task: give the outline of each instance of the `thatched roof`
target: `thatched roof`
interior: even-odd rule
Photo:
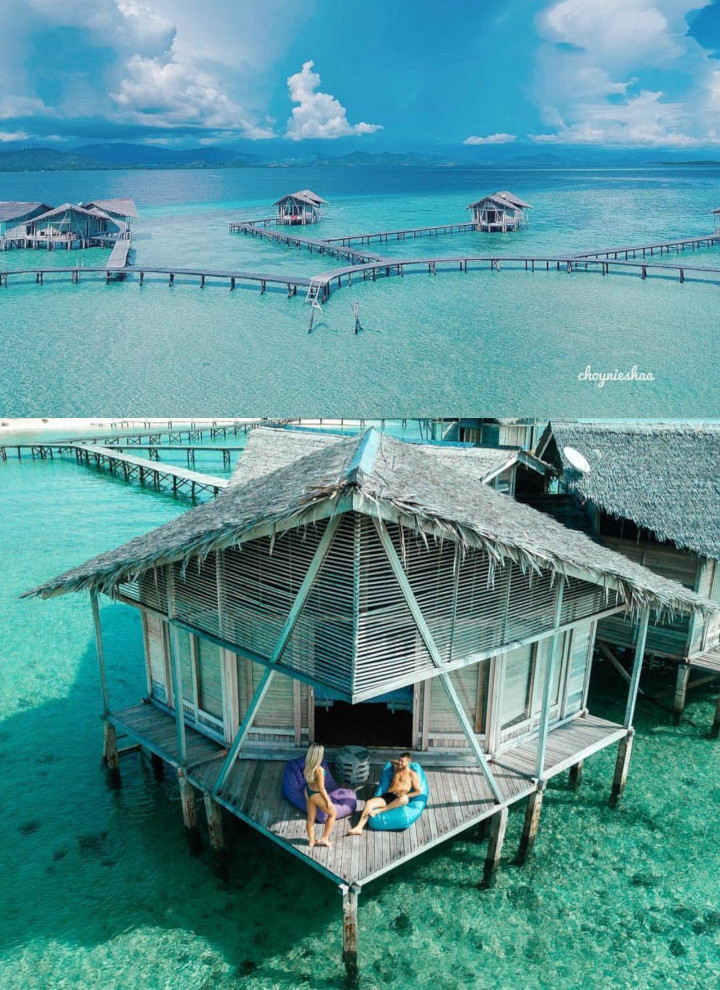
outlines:
[[[112,594],[119,582],[131,581],[154,566],[178,561],[188,564],[191,558],[343,511],[351,510],[392,520],[429,538],[448,539],[486,551],[495,567],[513,560],[525,569],[578,577],[619,591],[630,609],[634,610],[648,604],[659,610],[700,610],[716,608],[692,592],[591,541],[585,535],[565,528],[552,518],[478,483],[471,460],[462,449],[451,448],[434,457],[430,448],[398,441],[371,429],[362,434],[314,447],[307,455],[273,472],[230,487],[213,502],[193,509],[177,519],[69,571],[27,593],[44,597],[71,591],[92,589]]]
[[[309,189],[306,189],[287,194],[277,201],[273,205],[280,205],[288,200],[295,200],[312,206],[327,205],[327,201],[318,196]]]
[[[136,205],[132,198],[117,198],[111,199],[94,200],[84,204],[85,208],[90,209],[94,207],[105,213],[115,216],[137,218],[138,216]]]
[[[500,208],[505,209],[509,207],[513,209],[532,209],[532,206],[513,194],[507,191],[499,191],[488,195],[468,205],[467,209],[471,209],[489,202],[493,203]]]
[[[9,201],[0,202],[0,222],[7,222],[15,220],[21,220],[25,218],[31,218],[31,214],[50,210],[51,206],[45,203],[39,202]]]
[[[70,214],[73,214],[81,216],[105,219],[116,226],[120,226],[119,221],[105,213],[96,207],[91,208],[87,208],[77,204],[66,203],[56,208],[52,209],[33,218],[33,222],[37,223],[53,219]]]
[[[538,452],[564,471],[569,490],[612,517],[629,520],[661,541],[669,541],[679,548],[720,560],[720,424],[616,424],[551,422],[538,445]],[[586,458],[591,470],[584,474],[573,468],[563,451],[567,447],[574,448]]]
[[[295,462],[311,452],[346,439],[342,434],[290,428],[278,428],[260,427],[250,433],[247,446],[233,474],[231,485],[257,479]],[[440,462],[444,459],[452,465],[465,462],[468,469],[468,476],[472,475],[476,481],[486,482],[503,470],[512,466],[522,457],[534,469],[542,472],[548,466],[536,459],[523,455],[515,448],[455,446],[435,444],[417,444],[424,453]]]

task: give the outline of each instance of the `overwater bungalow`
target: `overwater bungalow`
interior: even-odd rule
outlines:
[[[552,422],[538,445],[538,453],[560,471],[560,496],[553,507],[553,497],[542,497],[545,509],[568,512],[567,499],[575,501],[582,509],[588,528],[603,545],[667,578],[671,578],[707,598],[720,603],[720,487],[717,473],[720,460],[720,428],[716,425],[682,424],[587,424]],[[677,665],[675,712],[678,720],[683,712],[691,670],[720,676],[720,616],[678,614],[670,620],[651,614],[646,647],[649,656]],[[618,614],[599,623],[597,635],[606,651],[632,650],[640,631],[632,616]],[[720,698],[711,731],[716,737],[720,731]]]
[[[0,203],[0,249],[4,249],[19,246],[19,242],[25,240],[27,233],[27,225],[30,221],[51,209],[51,205],[41,202],[28,202],[6,201]]]
[[[468,443],[483,446],[517,447],[527,450],[533,450],[547,423],[534,418],[460,418],[458,419],[437,419],[431,421],[431,436],[435,441]]]
[[[278,222],[293,225],[303,225],[318,222],[321,218],[319,207],[327,205],[326,201],[307,188],[284,196],[274,204],[277,208]]]
[[[69,203],[65,203],[59,207],[37,215],[26,226],[26,246],[30,247],[69,248],[74,246],[85,247],[110,239],[116,239],[127,235],[127,228],[124,221],[114,218],[95,207],[89,208]]]
[[[715,232],[720,231],[720,207],[712,210],[712,215],[714,219],[714,228]]]
[[[467,209],[471,210],[476,229],[485,232],[502,232],[515,231],[529,223],[529,210],[533,208],[527,203],[508,191],[500,191],[488,195],[468,205]]]
[[[89,591],[101,674],[106,762],[117,773],[119,751],[140,747],[178,774],[185,825],[197,829],[196,797],[203,797],[212,845],[222,844],[221,807],[338,886],[343,896],[344,959],[351,973],[357,968],[357,895],[365,884],[482,821],[490,824],[484,880],[489,883],[500,856],[509,806],[527,799],[521,854],[533,848],[547,781],[568,769],[577,785],[584,760],[605,747],[619,746],[610,802],[615,804],[625,787],[633,738],[633,718],[649,613],[701,615],[714,607],[701,596],[494,490],[477,477],[484,451],[400,442],[372,429],[352,438],[255,429],[231,484],[217,499],[29,591],[41,597]],[[368,749],[369,779],[358,792],[362,800],[371,796],[393,747],[411,750],[427,776],[426,805],[412,827],[386,831],[379,820],[360,837],[346,834],[351,817],[338,818],[329,848],[307,845],[304,814],[282,795],[285,761],[301,758],[308,741],[330,739]],[[625,717],[614,723],[587,710],[596,625],[611,616],[630,614],[639,627]],[[136,608],[142,615],[147,693],[139,704],[117,710],[108,696],[100,605],[101,595]]]

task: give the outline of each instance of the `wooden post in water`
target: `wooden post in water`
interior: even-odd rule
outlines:
[[[531,854],[535,845],[546,784],[546,781],[539,781],[536,789],[528,799],[520,846],[518,854],[518,863],[524,863]]]
[[[210,845],[212,849],[218,851],[224,849],[224,841],[222,819],[220,806],[209,794],[205,794],[204,799],[208,829]]]
[[[674,700],[674,714],[675,724],[679,724],[681,720],[686,701],[687,690],[690,673],[690,668],[688,664],[684,663],[680,663],[678,667]]]
[[[503,806],[496,813],[492,819],[483,876],[483,885],[487,887],[492,885],[500,859],[506,831],[508,814],[507,806]]]
[[[711,737],[717,738],[720,733],[720,695],[718,701],[715,712],[713,723],[711,730]]]
[[[349,981],[354,985],[358,979],[358,925],[357,918],[358,888],[341,885],[340,889],[343,897],[343,960]]]
[[[570,768],[569,777],[570,785],[574,790],[578,790],[582,782],[583,766],[583,761],[581,760]]]
[[[634,733],[634,729],[631,728],[619,744],[611,795],[610,802],[610,807],[616,807],[618,801],[625,789],[632,750]]]

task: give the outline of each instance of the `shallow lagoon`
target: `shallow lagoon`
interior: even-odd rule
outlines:
[[[675,277],[642,279],[633,275],[505,270],[433,275],[422,272],[376,283],[358,282],[333,294],[308,335],[309,311],[302,294],[288,300],[284,289],[261,296],[257,287],[229,291],[226,283],[199,288],[196,278],[170,289],[164,280],[144,285],[85,280],[75,287],[66,276],[50,276],[43,287],[16,278],[0,295],[4,364],[0,387],[0,407],[6,415],[347,415],[360,407],[368,415],[478,414],[704,416],[718,413],[720,389],[711,372],[720,355],[715,329],[720,318],[717,280],[679,285]],[[308,276],[337,266],[333,259],[228,233],[228,221],[261,214],[286,189],[310,186],[332,201],[325,221],[306,232],[318,236],[465,220],[467,203],[487,189],[511,188],[534,205],[531,227],[513,236],[469,234],[369,246],[368,250],[393,256],[551,254],[710,232],[718,175],[713,169],[510,171],[443,169],[294,168],[205,171],[5,174],[2,197],[75,201],[92,196],[135,196],[141,212],[134,243],[135,263],[256,271]],[[91,265],[105,252],[15,252],[0,255],[1,266],[18,269],[42,263]],[[596,370],[652,372],[655,382],[597,385],[577,379],[588,363]],[[684,254],[688,264],[720,264],[720,249]],[[358,301],[364,333],[354,336],[353,303]]]
[[[17,595],[41,580],[179,514],[181,504],[63,462],[10,461],[0,465],[3,506],[0,528],[4,565],[0,591],[0,617],[4,641],[0,719],[1,812],[0,986],[19,990],[228,988],[289,990],[306,985],[335,990],[344,985],[340,957],[340,897],[331,887],[244,827],[227,828],[231,855],[226,874],[219,873],[209,852],[194,860],[187,853],[176,789],[168,781],[160,785],[134,755],[123,762],[123,789],[110,792],[100,761],[100,700],[88,603],[75,595],[44,602],[18,600]],[[570,792],[564,776],[549,789],[535,859],[523,869],[512,865],[523,816],[513,812],[498,881],[490,892],[477,890],[486,849],[470,833],[378,881],[360,897],[362,987],[504,990],[521,986],[541,990],[714,987],[720,977],[719,849],[716,836],[720,794],[716,771],[720,744],[707,738],[716,692],[702,687],[691,694],[684,724],[675,729],[668,714],[642,700],[638,707],[638,734],[625,799],[615,812],[607,807],[615,752],[607,751],[589,759],[580,793]],[[103,612],[113,704],[135,701],[143,690],[139,628],[132,610],[110,605]],[[593,683],[594,711],[621,719],[625,687],[611,673]]]

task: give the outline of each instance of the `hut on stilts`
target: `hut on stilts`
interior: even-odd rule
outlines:
[[[467,209],[472,210],[472,217],[478,231],[487,232],[509,232],[516,231],[529,223],[529,211],[533,208],[527,203],[508,191],[500,191],[488,195],[468,205]]]
[[[304,189],[285,195],[274,204],[277,209],[278,222],[283,224],[296,225],[305,225],[318,222],[321,218],[319,207],[327,205],[327,202],[309,189]]]
[[[720,602],[720,486],[716,475],[720,457],[720,426],[709,424],[587,424],[551,422],[538,446],[538,452],[561,472],[559,496],[541,498],[550,510],[571,499],[582,509],[588,527],[605,546],[715,602]],[[681,719],[691,674],[720,676],[720,614],[678,614],[670,621],[651,613],[646,649],[651,657],[678,666],[674,706],[676,721]],[[631,616],[618,614],[599,623],[597,635],[609,660],[618,663],[613,651],[633,649],[640,630]],[[588,469],[580,470],[572,463],[573,451],[579,451]],[[720,732],[720,697],[711,732],[716,737]]]
[[[500,858],[509,806],[527,800],[521,852],[526,856],[534,845],[547,781],[568,769],[577,785],[584,759],[606,747],[619,745],[610,802],[616,803],[625,786],[633,739],[633,718],[649,614],[700,614],[714,607],[700,596],[481,483],[475,450],[404,443],[370,429],[350,438],[259,429],[253,432],[233,482],[217,499],[27,592],[41,597],[89,591],[102,682],[105,760],[118,773],[118,737],[125,737],[171,767],[178,776],[185,826],[197,830],[196,797],[202,794],[212,845],[222,844],[221,808],[242,820],[339,888],[343,897],[343,958],[352,977],[358,970],[357,896],[367,883],[481,821],[490,824],[484,879],[489,883]],[[365,745],[359,726],[372,727],[371,777],[360,798],[368,797],[392,746],[413,751],[429,782],[429,802],[416,823],[408,829],[347,836],[348,819],[338,820],[330,848],[307,846],[304,816],[281,795],[282,764],[317,737],[322,707],[324,733],[340,738],[348,725],[355,734],[348,742]],[[103,595],[140,610],[144,630],[147,695],[137,706],[113,709],[106,682],[100,602]],[[596,628],[601,620],[630,613],[639,628],[624,719],[616,723],[591,714],[586,704]],[[401,696],[409,701],[401,739],[387,699]]]

